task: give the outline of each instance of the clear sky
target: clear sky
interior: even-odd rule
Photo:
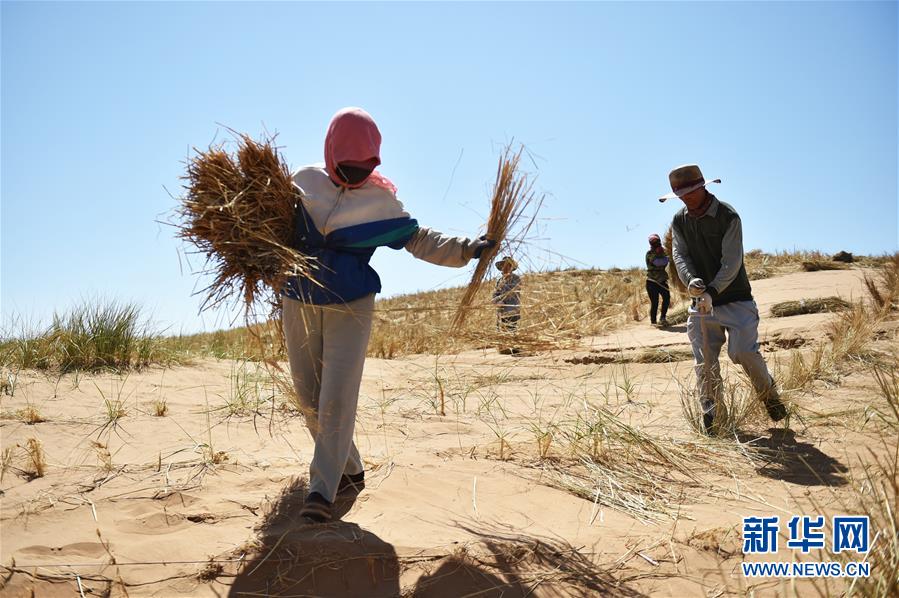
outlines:
[[[402,202],[421,223],[448,232],[473,235],[482,227],[499,148],[513,138],[526,144],[535,157],[540,189],[547,193],[539,234],[528,260],[530,267],[640,265],[649,233],[664,231],[679,202],[660,204],[655,199],[667,190],[667,172],[680,163],[697,162],[708,178],[723,178],[713,190],[742,214],[746,249],[814,249],[876,254],[897,251],[897,6],[896,2],[504,3],[44,3],[3,1],[2,16],[2,315],[42,319],[84,297],[102,296],[141,302],[161,327],[189,331],[221,327],[228,318],[197,314],[200,298],[191,295],[197,280],[182,263],[172,229],[155,223],[174,207],[189,150],[224,136],[217,122],[251,134],[274,130],[292,168],[322,160],[323,137],[331,115],[342,106],[361,105],[377,119],[383,135],[382,171],[397,184]],[[373,258],[387,295],[465,283],[470,270],[441,269],[385,247]]]

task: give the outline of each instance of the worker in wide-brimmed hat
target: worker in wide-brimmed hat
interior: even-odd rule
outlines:
[[[506,256],[495,263],[496,268],[502,272],[502,276],[497,280],[493,295],[493,301],[497,308],[497,327],[501,333],[512,334],[517,331],[518,324],[520,320],[520,292],[521,278],[513,272],[518,266],[516,261],[510,256]]]
[[[293,382],[315,445],[310,468],[309,493],[299,514],[311,522],[326,522],[332,519],[332,507],[338,495],[357,494],[364,486],[363,462],[353,439],[358,397],[373,315],[375,294],[381,290],[380,278],[369,263],[377,247],[408,250],[414,257],[439,265],[460,267],[479,257],[483,250],[496,244],[492,240],[448,237],[435,230],[420,226],[406,211],[397,197],[397,187],[376,169],[380,164],[381,133],[372,117],[359,107],[340,109],[330,121],[324,144],[324,163],[301,168],[292,177],[298,195],[293,246],[318,262],[315,277],[293,277],[281,293],[283,326]]]
[[[758,335],[759,315],[743,261],[742,229],[740,217],[733,207],[719,200],[706,189],[708,183],[697,164],[676,167],[668,174],[672,193],[661,197],[660,202],[677,196],[685,206],[675,214],[672,224],[673,240],[672,258],[680,278],[693,298],[696,314],[689,317],[687,327],[694,355],[705,431],[713,432],[716,404],[721,395],[722,385],[718,360],[721,348],[727,339],[729,358],[743,368],[772,420],[779,421],[787,416],[787,409],[780,399],[773,379],[759,350]]]
[[[656,325],[659,306],[659,301],[661,297],[661,317],[658,323],[661,327],[667,327],[667,313],[670,303],[670,293],[668,285],[668,277],[667,268],[669,261],[662,244],[659,234],[651,234],[648,239],[650,247],[646,254],[645,259],[647,271],[646,289],[650,300],[650,320],[652,325]]]

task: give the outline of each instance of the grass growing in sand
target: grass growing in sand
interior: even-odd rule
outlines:
[[[744,380],[735,381],[724,377],[720,385],[711,435],[720,438],[734,439],[751,423],[765,421],[765,414],[753,388]],[[707,434],[702,423],[703,414],[696,390],[688,386],[681,386],[679,396],[683,415],[691,430],[697,434]]]
[[[0,341],[0,364],[15,369],[30,369],[54,371],[63,373],[84,370],[93,371],[107,369],[119,370],[138,369],[147,365],[179,362],[180,356],[161,336],[153,331],[136,304],[97,299],[85,301],[63,314],[54,314],[52,322],[49,326],[39,328],[20,322],[13,322]]]

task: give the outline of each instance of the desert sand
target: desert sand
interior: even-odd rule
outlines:
[[[691,431],[681,412],[680,385],[692,381],[692,362],[626,363],[627,357],[654,346],[681,352],[689,348],[684,326],[658,331],[644,321],[631,323],[609,335],[582,339],[577,348],[529,355],[501,355],[493,347],[454,355],[421,355],[366,363],[357,421],[356,440],[367,466],[365,491],[338,504],[342,521],[316,526],[297,521],[313,446],[300,415],[272,393],[256,364],[209,360],[187,367],[145,369],[135,373],[71,374],[58,378],[35,372],[19,372],[13,396],[2,396],[2,446],[11,459],[1,482],[3,596],[223,596],[227,595],[450,596],[716,596],[729,595],[784,596],[816,594],[811,581],[745,580],[740,571],[743,516],[839,514],[852,495],[852,479],[867,461],[890,448],[866,422],[865,408],[878,394],[869,369],[849,366],[838,383],[816,382],[812,390],[795,396],[798,412],[787,429],[759,419],[742,440],[768,449],[764,463],[741,458],[738,450],[721,450],[721,462],[697,458],[693,481],[664,488],[675,496],[641,515],[564,489],[565,472],[578,466],[565,441],[571,422],[592,405],[599,405],[641,432],[673,442],[706,442]],[[762,351],[771,366],[786,367],[791,355],[824,340],[832,313],[773,318],[767,312],[776,302],[834,295],[859,299],[866,293],[860,270],[792,274],[752,283],[760,309]],[[24,448],[32,437],[40,441],[46,456],[45,476],[29,477]],[[895,329],[887,321],[872,340],[873,349],[887,355],[896,349]],[[30,425],[10,415],[31,405],[47,421]],[[257,412],[228,412],[242,394]],[[618,354],[625,362],[602,363],[589,357]],[[796,553],[783,545],[775,560],[792,560]],[[106,406],[120,407],[124,415],[110,422]],[[737,371],[722,351],[722,365],[735,380]],[[168,410],[163,417],[153,413],[163,400]]]

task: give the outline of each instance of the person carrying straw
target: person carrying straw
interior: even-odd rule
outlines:
[[[294,247],[318,262],[313,276],[291,278],[282,293],[282,319],[293,382],[315,445],[310,471],[309,493],[299,515],[313,522],[326,522],[332,519],[332,505],[338,494],[357,493],[365,486],[362,459],[353,440],[358,395],[372,322],[375,294],[381,290],[380,277],[368,263],[377,247],[408,250],[414,257],[439,265],[462,267],[495,243],[487,239],[452,238],[421,226],[406,212],[396,195],[397,187],[374,168],[380,165],[381,134],[373,118],[361,108],[352,107],[339,110],[330,122],[324,145],[325,163],[301,168],[292,177],[301,199],[296,210]]]
[[[668,285],[668,277],[667,268],[669,261],[662,244],[659,234],[651,234],[648,239],[650,247],[646,254],[645,259],[647,271],[646,289],[650,300],[650,317],[651,325],[656,325],[660,296],[662,300],[661,307],[661,317],[658,323],[661,327],[667,327],[667,312],[670,305],[670,293]]]
[[[713,433],[716,404],[720,399],[722,388],[718,358],[722,346],[727,338],[729,358],[743,368],[772,420],[778,422],[787,416],[787,409],[781,401],[773,379],[759,350],[758,335],[759,315],[743,261],[742,230],[740,217],[733,207],[719,200],[706,189],[707,184],[697,164],[676,167],[668,174],[672,193],[661,197],[660,202],[677,196],[686,205],[674,215],[672,224],[673,240],[672,257],[679,277],[693,298],[695,311],[688,319],[687,330],[694,355],[705,433]]]

